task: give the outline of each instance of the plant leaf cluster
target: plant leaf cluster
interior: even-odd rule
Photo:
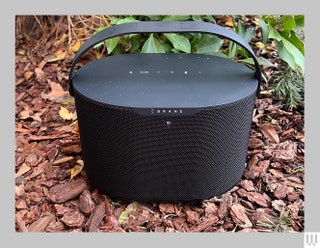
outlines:
[[[261,26],[262,36],[262,44],[267,45],[271,40],[275,43],[279,58],[281,61],[281,67],[286,66],[290,69],[282,71],[287,74],[279,78],[278,75],[273,78],[271,88],[277,98],[284,100],[286,105],[295,106],[303,99],[304,61],[304,45],[303,41],[304,15],[266,15],[264,16],[259,16],[257,25]],[[198,53],[223,57],[235,60],[239,62],[244,63],[250,67],[254,66],[253,60],[248,55],[244,48],[231,41],[226,41],[212,34],[190,33],[165,33],[163,34],[153,33],[151,34],[133,34],[116,37],[101,42],[94,47],[98,49],[102,47],[106,48],[108,55],[114,55],[126,53]],[[149,21],[202,21],[216,23],[215,17],[210,15],[150,15],[138,16],[104,16],[108,21],[108,25],[99,28],[92,34],[95,34],[112,25],[117,25],[130,22]],[[233,30],[249,43],[251,42],[255,34],[255,27],[246,27],[242,21],[245,16],[231,16]],[[257,59],[262,66],[270,66],[270,62],[261,57]],[[263,80],[267,81],[263,74]]]
[[[303,31],[304,23],[304,16],[300,15],[292,15],[272,16],[264,16],[260,18],[259,23],[262,29],[263,39],[263,43],[266,44],[270,38],[275,42],[278,52],[280,58],[286,62],[293,70],[299,70],[304,74],[304,44],[302,40],[303,37],[298,37],[299,31]]]
[[[273,16],[269,15],[260,17],[259,23],[262,29],[263,39],[263,43],[265,44],[270,40],[274,41],[276,45],[279,57],[281,61],[280,65],[281,73],[277,73],[274,77],[272,82],[270,88],[276,98],[283,100],[287,106],[293,107],[299,104],[304,98],[304,42],[303,32],[304,26],[304,15],[289,15]]]
[[[97,48],[103,46],[105,46],[109,55],[115,55],[123,53],[166,53],[170,52],[177,53],[183,52],[184,53],[195,53],[214,54],[218,52],[222,45],[223,41],[215,36],[214,35],[191,33],[182,34],[176,33],[165,33],[163,34],[135,34],[125,35],[122,37],[115,37],[101,42],[94,47]],[[210,16],[194,16],[190,15],[186,16],[182,15],[172,16],[164,16],[154,15],[152,16],[126,16],[122,17],[112,16],[108,16],[110,26],[111,25],[116,25],[130,22],[147,21],[184,21],[188,20],[199,21],[209,21],[215,23],[214,17]],[[95,34],[108,27],[108,25],[97,29],[94,33]]]

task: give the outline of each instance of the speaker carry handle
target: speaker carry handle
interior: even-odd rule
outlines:
[[[69,92],[73,97],[73,90],[72,81],[76,64],[78,61],[87,51],[100,42],[113,37],[122,35],[140,33],[203,33],[216,35],[222,38],[230,40],[236,43],[245,49],[253,60],[255,67],[255,76],[259,82],[257,92],[259,91],[261,80],[261,69],[256,57],[252,49],[246,41],[241,36],[236,33],[221,26],[214,24],[205,22],[185,21],[147,21],[143,22],[134,22],[116,25],[110,27],[103,30],[89,38],[80,48],[77,52],[72,62],[69,74]]]

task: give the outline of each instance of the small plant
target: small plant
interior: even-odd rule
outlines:
[[[273,231],[274,232],[279,232],[284,233],[291,232],[292,230],[291,225],[292,227],[292,219],[288,211],[282,210],[279,214],[279,216],[266,215],[263,220],[256,225]]]
[[[171,52],[175,53],[180,52],[189,53],[193,52],[194,53],[215,54],[221,48],[223,41],[215,36],[206,34],[188,33],[181,34],[171,33],[167,33],[163,34],[137,34],[125,35],[122,37],[115,37],[107,40],[96,45],[95,48],[103,46],[107,47],[107,53],[114,55],[124,53],[164,53]],[[121,17],[109,16],[110,21],[110,25],[116,25],[130,22],[147,21],[184,21],[188,20],[199,21],[205,21],[215,22],[215,19],[211,16],[192,16],[190,15],[186,16],[180,15],[178,16],[129,16]],[[108,26],[97,28],[97,30],[93,33],[95,34],[108,27]]]
[[[284,101],[285,104],[289,107],[294,107],[300,103],[303,99],[304,89],[304,78],[301,72],[294,70],[290,67],[282,65],[281,73],[277,73],[274,77],[274,82],[270,85],[270,89],[275,97]]]
[[[303,40],[304,16],[300,15],[293,15],[271,16],[261,16],[259,23],[262,29],[263,39],[263,43],[266,45],[269,39],[275,42],[280,60],[279,72],[274,76],[272,84],[270,85],[270,89],[276,98],[283,100],[286,105],[290,107],[293,107],[297,105],[303,100],[304,90],[304,45]]]
[[[125,35],[122,37],[115,37],[100,43],[95,46],[96,49],[102,46],[107,48],[107,53],[113,55],[124,53],[166,53],[170,52],[175,53],[198,53],[223,57],[233,59],[247,64],[248,65],[253,65],[253,61],[242,47],[231,41],[229,41],[227,50],[224,45],[224,40],[212,34],[192,33],[185,33],[181,34],[175,33],[166,33],[162,34],[137,34]],[[216,23],[215,17],[207,15],[202,16],[188,15],[181,15],[165,16],[155,15],[153,16],[126,16],[122,17],[108,16],[110,26],[131,22],[144,21],[202,21]],[[254,31],[253,28],[246,29],[239,18],[232,17],[234,25],[234,30],[248,42],[253,38]],[[99,28],[93,33],[95,34],[108,27],[108,26]]]
[[[303,164],[295,163],[294,162],[293,167],[291,173],[291,174],[303,176],[305,173],[304,166]]]

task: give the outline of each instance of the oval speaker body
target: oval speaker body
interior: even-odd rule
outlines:
[[[86,172],[91,183],[109,196],[128,200],[151,201],[179,201],[200,200],[223,194],[235,185],[241,178],[245,169],[247,150],[258,81],[254,76],[252,70],[241,64],[221,57],[193,54],[131,54],[113,56],[88,63],[76,72],[73,79],[73,88],[78,119],[83,157]]]

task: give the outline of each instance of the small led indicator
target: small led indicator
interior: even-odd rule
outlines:
[[[149,74],[149,71],[145,70],[143,70],[139,72],[141,73],[139,74]]]
[[[172,124],[172,122],[170,121],[166,121],[166,126],[169,128]]]

